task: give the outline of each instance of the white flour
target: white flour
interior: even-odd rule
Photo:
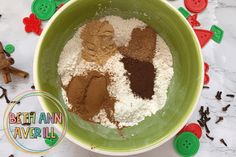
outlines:
[[[101,21],[107,21],[113,26],[114,30],[114,40],[117,46],[128,46],[128,44],[131,39],[132,30],[135,28],[140,28],[142,29],[146,27],[147,25],[143,22],[135,18],[132,18],[127,20],[120,18],[122,17],[116,16],[107,16],[103,18],[102,17]]]
[[[81,44],[80,33],[83,28],[82,26],[75,35],[66,45],[60,57],[60,60],[58,64],[58,73],[62,79],[62,83],[65,87],[71,81],[72,76],[85,75],[87,71],[92,70],[97,70],[101,72],[107,72],[111,74],[112,78],[112,84],[108,86],[108,90],[110,95],[116,98],[117,102],[115,104],[115,112],[114,114],[115,120],[119,122],[119,127],[128,126],[132,126],[136,125],[146,117],[156,113],[159,110],[165,105],[167,97],[167,92],[170,81],[173,75],[172,60],[172,56],[168,47],[164,41],[160,36],[157,36],[156,49],[156,53],[153,62],[154,66],[156,70],[156,75],[154,85],[154,94],[151,100],[145,100],[136,96],[135,97],[130,88],[130,83],[127,77],[124,77],[127,71],[124,68],[123,63],[119,61],[123,56],[119,53],[111,57],[103,67],[91,62],[86,61],[80,57],[81,48]],[[103,18],[112,24],[115,30],[115,35],[114,40],[118,43],[123,45],[127,45],[131,37],[131,33],[134,28],[139,27],[143,27],[146,25],[144,23],[136,19],[124,20],[120,17],[111,16]],[[99,123],[104,126],[112,128],[117,127],[112,123],[110,122],[108,118],[106,118],[106,112],[102,109],[99,114],[93,118],[94,121]],[[65,102],[70,109],[72,107],[68,102],[65,92],[62,92]],[[125,30],[122,28],[127,26],[131,26]]]

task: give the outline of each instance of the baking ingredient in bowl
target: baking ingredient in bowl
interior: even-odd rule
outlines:
[[[128,73],[128,77],[130,81],[130,87],[132,91],[135,95],[139,96],[144,99],[151,99],[154,94],[154,88],[155,70],[153,64],[149,62],[141,61],[127,57],[125,57],[120,60],[124,63],[124,68],[126,69]]]
[[[109,75],[104,75],[96,71],[91,71],[85,76],[78,76],[74,77],[66,88],[66,92],[68,97],[68,101],[72,106],[72,111],[79,114],[83,119],[87,120],[91,120],[93,116],[94,116],[99,113],[99,111],[103,108],[109,108],[109,112],[110,110],[114,111],[114,104],[115,102],[113,98],[109,97],[109,94],[107,90],[107,87],[109,83]]]
[[[114,34],[114,30],[111,24],[110,24],[106,21],[101,22],[101,21],[96,20],[88,23],[85,27],[81,34],[81,39],[83,40],[82,44],[83,48],[82,53],[82,58],[90,62],[95,62],[100,65],[105,64],[105,63],[109,57],[110,58],[116,52],[117,48],[115,43],[113,39]]]
[[[156,45],[154,55],[152,62],[146,62],[153,65],[155,70],[154,83],[153,89],[154,93],[150,99],[144,99],[136,94],[133,93],[131,87],[131,82],[127,74],[128,73],[123,62],[121,61],[124,57],[121,53],[117,52],[110,56],[104,64],[99,64],[96,62],[90,62],[80,56],[83,48],[82,44],[81,33],[86,26],[86,24],[78,29],[74,36],[65,46],[60,57],[58,65],[58,72],[62,82],[62,86],[67,87],[73,78],[80,76],[87,76],[92,71],[96,71],[103,75],[108,74],[110,79],[107,89],[110,98],[115,98],[114,106],[114,110],[102,106],[100,112],[92,117],[92,121],[99,123],[105,127],[114,128],[119,127],[119,128],[137,125],[137,124],[145,119],[145,117],[151,116],[164,107],[167,97],[168,88],[173,75],[173,66],[172,56],[168,47],[163,39],[156,33]],[[144,30],[146,26],[143,22],[135,18],[129,19],[122,19],[121,17],[111,16],[106,16],[98,21],[107,21],[114,27],[114,35],[113,39],[118,47],[128,47],[129,43],[132,39],[132,33],[135,28],[140,28],[140,30]],[[63,98],[69,109],[70,109],[74,106],[70,103],[69,103],[67,94],[63,89],[62,91]],[[75,119],[75,125],[81,125]]]
[[[131,36],[133,29],[137,28],[144,29],[147,25],[143,22],[135,18],[125,19],[122,18],[118,16],[107,16],[99,20],[102,21],[107,21],[113,26],[114,30],[114,40],[117,46],[128,46],[130,39],[131,41]]]
[[[139,61],[152,62],[153,57],[154,57],[156,46],[156,35],[155,31],[152,28],[148,27],[143,28],[145,29],[136,28],[132,31],[131,40],[130,39],[129,44],[127,47],[125,46],[118,47],[119,52],[125,56],[127,56],[131,58],[139,60]]]

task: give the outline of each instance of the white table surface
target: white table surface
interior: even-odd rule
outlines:
[[[229,100],[225,98],[221,101],[216,101],[214,97],[217,91],[219,90],[223,91],[223,94],[230,93],[236,94],[236,17],[236,0],[209,0],[209,4],[207,9],[203,13],[199,14],[199,20],[202,24],[201,28],[210,29],[211,25],[216,24],[223,28],[225,32],[224,38],[222,44],[217,44],[212,41],[203,49],[202,53],[204,57],[204,60],[210,64],[210,69],[209,74],[211,78],[210,86],[210,90],[204,90],[198,104],[198,107],[189,121],[194,123],[199,117],[198,110],[201,105],[210,106],[212,119],[209,123],[212,133],[211,135],[216,138],[213,142],[209,140],[203,135],[200,141],[201,145],[197,157],[236,157],[236,104],[235,100]],[[12,98],[19,93],[30,88],[33,83],[32,70],[34,51],[38,38],[35,34],[28,34],[23,31],[24,27],[22,23],[22,19],[30,14],[31,0],[0,0],[0,14],[2,14],[2,18],[0,18],[0,41],[4,42],[2,44],[13,43],[17,49],[13,55],[16,61],[15,66],[30,72],[30,78],[25,80],[13,78],[13,83],[4,86],[2,78],[0,78],[0,85],[2,85],[9,90],[9,97]],[[71,157],[100,157],[104,156],[87,151],[80,147],[65,139],[61,144],[44,156],[47,157],[62,157],[66,156]],[[1,98],[0,103],[0,157],[7,157],[11,154],[13,154],[17,157],[31,157],[34,155],[25,154],[15,149],[9,142],[2,130],[3,128],[2,124],[3,114],[6,107],[5,101]],[[140,157],[175,157],[179,156],[175,152],[172,146],[172,140],[159,147],[151,151],[135,156]],[[184,6],[183,0],[169,1],[174,7]],[[221,108],[229,103],[232,105],[227,113],[222,113]],[[224,121],[217,125],[214,124],[218,116],[224,116]],[[226,147],[219,142],[219,138],[224,138],[228,145],[228,147]]]

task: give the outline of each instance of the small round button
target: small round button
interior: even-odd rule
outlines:
[[[70,0],[55,0],[55,3],[58,8],[61,4],[64,4],[68,2]]]
[[[57,143],[58,139],[59,139],[57,134],[55,133],[53,134],[55,137],[56,138],[52,138],[52,134],[51,133],[49,133],[50,138],[45,139],[45,143],[49,146],[53,146]]]
[[[34,0],[34,2],[33,2],[31,7],[32,11],[37,17],[39,19],[43,20],[47,20],[51,18],[55,12],[56,10],[56,5],[54,0]]]
[[[208,0],[185,0],[184,3],[187,9],[192,12],[195,13],[199,13],[203,11],[207,6],[208,4]]]
[[[12,44],[7,44],[4,49],[7,54],[12,54],[14,52],[15,48]]]
[[[198,124],[194,123],[192,123],[188,124],[184,129],[184,132],[190,132],[197,136],[199,140],[201,138],[202,134],[202,130],[200,126]]]
[[[197,137],[193,134],[189,132],[185,132],[181,134],[176,137],[174,141],[174,146],[176,150],[181,156],[188,157],[194,156],[198,151],[200,146],[200,143]]]

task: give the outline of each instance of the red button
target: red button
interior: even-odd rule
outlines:
[[[192,12],[195,13],[199,13],[203,11],[207,6],[208,4],[208,0],[185,0],[184,2],[187,9]]]
[[[194,123],[191,123],[187,125],[182,129],[181,130],[178,134],[185,132],[190,132],[197,136],[199,140],[201,138],[202,134],[202,130],[200,126],[198,124]]]
[[[209,83],[210,79],[208,74],[205,74],[204,77],[204,83],[205,85]]]
[[[194,14],[194,15],[189,16],[187,19],[190,24],[192,27],[199,26],[201,25],[199,21],[197,21],[198,14]]]
[[[194,29],[195,32],[198,38],[200,44],[202,48],[207,44],[213,35],[214,33],[210,31],[201,29]]]
[[[25,31],[28,33],[33,32],[37,34],[38,35],[40,35],[42,31],[41,24],[41,20],[37,19],[36,15],[34,14],[30,14],[30,15],[29,17],[25,17],[23,20],[23,22],[25,25]]]
[[[205,61],[204,63],[204,67],[205,75],[209,70],[209,66]]]

